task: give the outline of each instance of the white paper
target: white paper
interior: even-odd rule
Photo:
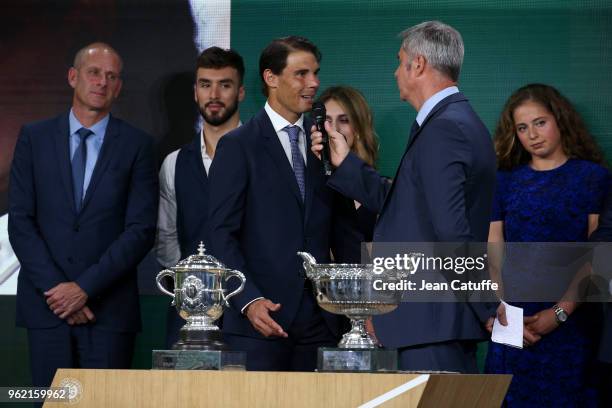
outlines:
[[[506,315],[508,326],[503,326],[498,320],[496,316],[493,327],[491,341],[523,349],[523,308],[512,306],[504,302],[501,302],[505,305]]]

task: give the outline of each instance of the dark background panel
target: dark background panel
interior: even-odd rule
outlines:
[[[57,1],[3,0],[0,6],[0,214],[5,212],[7,200],[8,174],[17,135],[22,124],[54,116],[66,111],[70,105],[72,91],[67,82],[67,72],[78,49],[93,41],[105,41],[114,46],[124,59],[123,86],[122,93],[112,110],[114,114],[149,132],[158,143],[158,149],[161,157],[190,139],[193,133],[196,115],[193,102],[192,73],[197,51],[193,42],[194,26],[187,0],[89,0]]]

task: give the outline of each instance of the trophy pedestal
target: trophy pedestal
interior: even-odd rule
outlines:
[[[317,371],[346,372],[392,372],[397,371],[397,350],[393,349],[376,349],[334,348],[320,347],[318,351]]]
[[[194,350],[217,351],[225,351],[229,349],[222,339],[222,334],[220,330],[185,330],[181,329],[179,333],[180,338],[172,347],[173,350]]]
[[[239,351],[217,350],[197,350],[153,350],[152,357],[152,368],[163,370],[238,370],[242,371],[246,370],[246,352]]]

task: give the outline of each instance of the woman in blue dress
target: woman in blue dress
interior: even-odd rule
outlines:
[[[588,132],[580,116],[568,100],[552,87],[539,84],[530,84],[519,89],[509,98],[500,117],[494,137],[499,170],[488,242],[584,242],[596,227],[609,178],[600,149]],[[520,349],[490,342],[486,365],[487,373],[513,373],[513,379],[505,401],[505,407],[573,407],[596,406],[595,384],[588,376],[593,374],[594,350],[592,330],[594,325],[590,323],[588,305],[581,305],[571,299],[560,298],[557,302],[532,302],[512,303],[524,309],[524,348]],[[532,274],[515,280],[527,286],[541,284],[538,268],[531,268]],[[521,260],[508,263],[514,270]],[[506,285],[506,264],[504,268],[504,285]]]

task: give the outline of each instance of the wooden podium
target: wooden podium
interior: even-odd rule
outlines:
[[[53,386],[57,386],[68,378],[80,382],[81,393],[71,404],[46,402],[45,407],[64,407],[69,406],[114,408],[199,407],[260,407],[264,408],[277,407],[416,407],[500,407],[510,382],[511,375],[408,374],[322,373],[219,371],[118,370],[59,369],[54,377]]]

